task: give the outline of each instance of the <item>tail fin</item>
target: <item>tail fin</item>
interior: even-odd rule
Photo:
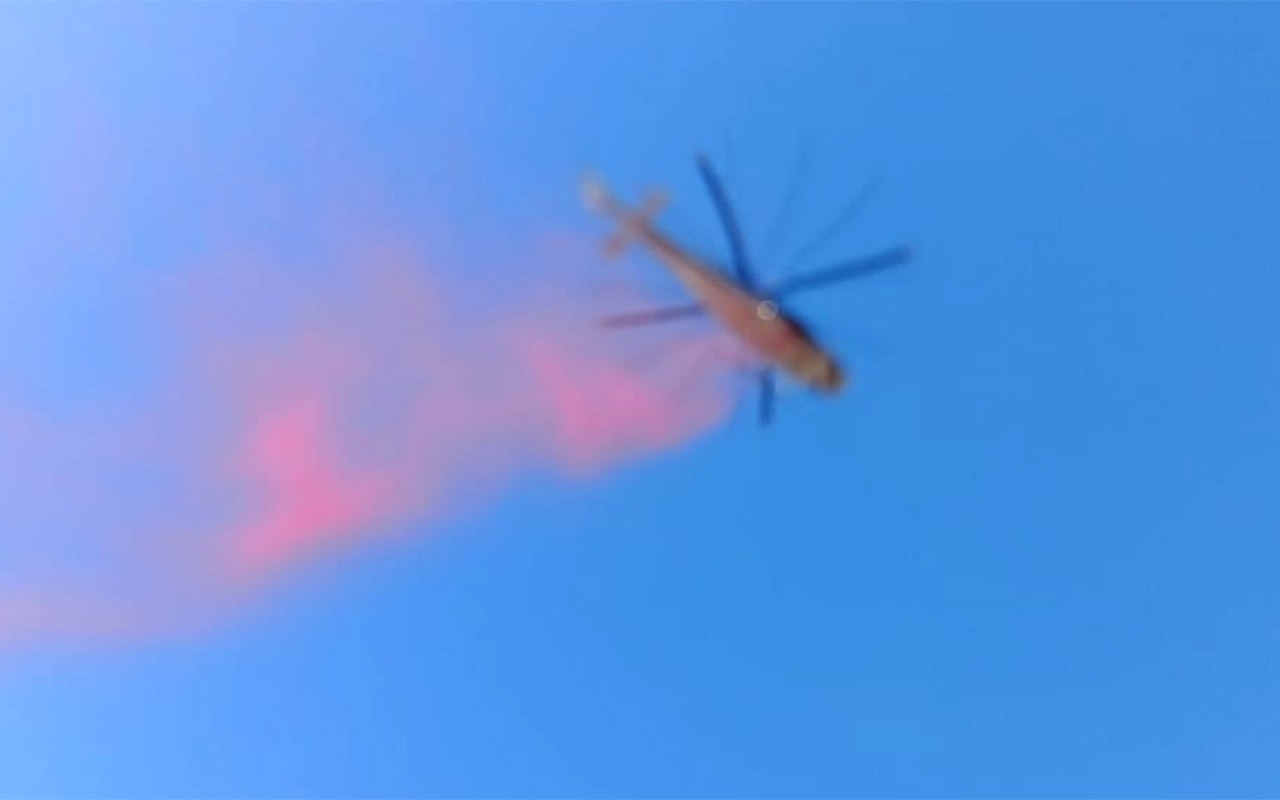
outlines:
[[[588,206],[615,219],[619,226],[605,241],[603,248],[606,257],[611,258],[617,257],[636,239],[643,228],[651,224],[653,219],[663,211],[670,200],[665,192],[650,192],[640,206],[633,210],[627,209],[610,194],[601,181],[593,177],[588,177],[583,183],[582,189],[583,197]]]
[[[611,214],[616,212],[618,204],[599,177],[593,173],[589,173],[581,180],[580,189],[583,200],[589,209],[602,213]]]

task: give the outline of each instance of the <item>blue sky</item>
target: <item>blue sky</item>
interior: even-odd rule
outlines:
[[[704,146],[724,164],[752,237],[769,228],[797,145],[812,140],[815,169],[785,231],[793,248],[876,175],[883,190],[827,254],[859,253],[909,240],[919,258],[905,271],[803,298],[795,307],[856,369],[854,390],[836,401],[787,394],[774,430],[757,432],[747,410],[690,443],[584,481],[535,474],[467,515],[409,525],[410,533],[289,583],[250,615],[205,636],[119,648],[4,654],[0,681],[0,794],[8,796],[841,796],[1273,796],[1280,791],[1277,568],[1280,564],[1277,259],[1280,7],[1266,4],[463,4],[9,7],[0,12],[1,286],[16,303],[1,327],[0,390],[49,411],[128,405],[140,334],[126,303],[163,274],[224,244],[267,237],[307,264],[306,218],[353,203],[332,186],[370,192],[397,218],[444,226],[467,252],[509,249],[546,228],[600,235],[573,192],[582,168],[595,166],[628,192],[662,184],[677,198],[670,224],[703,248],[720,242],[690,159]],[[473,259],[450,276],[499,295],[539,281],[504,259]],[[269,184],[280,202],[238,203]],[[50,289],[32,275],[55,269],[69,279]]]

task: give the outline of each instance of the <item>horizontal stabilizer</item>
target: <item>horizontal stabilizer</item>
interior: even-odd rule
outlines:
[[[620,228],[605,239],[602,249],[606,258],[611,259],[617,258],[632,243],[633,238],[626,229]]]
[[[619,228],[606,238],[603,248],[606,257],[615,258],[636,240],[642,230],[652,224],[654,218],[665,209],[670,199],[665,192],[653,192],[648,195],[640,206],[634,210],[626,210],[605,195],[601,203],[619,222]]]

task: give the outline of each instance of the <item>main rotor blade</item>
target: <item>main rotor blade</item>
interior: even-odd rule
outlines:
[[[793,255],[785,264],[785,271],[790,272],[792,268],[804,262],[807,257],[827,244],[857,216],[869,203],[878,189],[877,183],[873,181],[870,185],[866,186],[849,204],[842,209],[838,216],[819,233],[798,250]]]
[[[774,370],[770,369],[760,373],[760,425],[766,427],[770,425],[773,419],[776,396],[776,382]]]
[[[705,307],[697,304],[679,306],[626,313],[608,316],[599,321],[600,327],[611,328],[642,325],[652,323],[697,317],[706,313]]]
[[[801,193],[802,188],[809,177],[810,171],[811,141],[806,137],[799,145],[790,176],[790,180],[784,197],[777,211],[773,225],[768,236],[764,241],[763,250],[756,252],[765,260],[770,260],[780,244],[783,233]]]
[[[779,297],[800,291],[819,287],[842,281],[865,276],[899,266],[909,261],[914,256],[911,246],[899,246],[871,256],[850,260],[785,281],[774,289],[773,295]]]
[[[718,216],[725,231],[731,252],[732,264],[740,282],[749,290],[754,289],[756,285],[747,257],[741,231],[734,211],[729,201],[722,182],[707,156],[699,153],[696,158],[698,168],[711,196]]]

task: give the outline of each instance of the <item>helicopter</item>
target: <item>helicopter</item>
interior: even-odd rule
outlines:
[[[759,423],[766,427],[773,421],[778,372],[823,395],[838,395],[850,378],[832,352],[822,344],[796,315],[786,310],[781,301],[797,293],[872,274],[905,264],[914,256],[911,246],[897,246],[869,256],[845,260],[765,287],[758,279],[747,255],[737,216],[718,173],[707,156],[698,152],[695,159],[699,174],[709,193],[729,245],[731,273],[695,255],[657,227],[654,220],[668,204],[665,194],[652,194],[639,205],[631,208],[618,199],[597,175],[589,174],[582,180],[581,194],[588,207],[613,221],[619,227],[606,240],[604,247],[607,256],[615,257],[632,244],[644,245],[674,276],[695,300],[690,304],[613,315],[600,320],[602,327],[616,328],[710,315],[759,358]]]

